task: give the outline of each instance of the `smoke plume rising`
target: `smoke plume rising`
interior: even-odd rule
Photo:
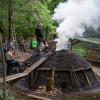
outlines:
[[[56,31],[57,31],[58,35],[59,41],[57,45],[57,50],[60,50],[61,45],[63,45],[69,38],[82,37],[84,32],[85,32],[85,27],[89,28],[90,27],[91,27],[96,30],[97,30],[100,25],[100,0],[69,0],[63,3],[60,3],[54,11],[55,12],[53,16],[53,20],[57,21],[59,25]]]

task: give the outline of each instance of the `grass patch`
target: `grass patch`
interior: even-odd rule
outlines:
[[[83,57],[86,56],[86,50],[85,43],[79,43],[73,46],[73,51]]]

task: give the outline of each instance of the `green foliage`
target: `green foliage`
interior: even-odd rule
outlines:
[[[54,31],[55,31],[55,27],[54,22],[52,19],[52,15],[50,10],[48,9],[48,5],[38,1],[34,1],[34,2],[31,0],[29,0],[27,3],[27,0],[21,0],[23,1],[17,0],[18,1],[14,0],[14,5],[15,3],[14,10],[14,21],[16,26],[16,30],[17,36],[19,36],[24,33],[28,33],[27,34],[31,33],[31,36],[33,32],[34,34],[34,29],[37,24],[41,24],[44,30],[44,32],[46,32],[46,28],[48,28],[48,33]]]
[[[16,99],[12,96],[8,96],[8,100],[14,100]]]
[[[54,13],[54,9],[58,6],[58,4],[62,2],[67,1],[68,0],[40,0],[49,7],[47,8],[50,9],[51,12]]]
[[[73,46],[73,50],[81,56],[85,56],[86,54],[86,50],[85,43],[79,43]]]
[[[7,8],[8,10],[7,5],[8,4],[7,0],[5,0],[5,3],[4,0],[0,0],[0,23],[4,25],[3,26],[2,28],[4,32],[3,35],[4,38],[7,34],[8,28],[8,22],[7,24],[8,19],[7,15],[8,16]]]
[[[0,88],[0,98],[3,98],[3,92]]]
[[[34,29],[37,24],[41,24],[43,26],[44,32],[45,33],[47,33],[54,32],[56,28],[56,24],[55,23],[52,19],[52,15],[56,6],[61,2],[66,1],[64,0],[12,0],[13,2],[13,19],[15,26],[17,37],[19,37],[25,34],[29,34],[27,35],[30,36],[34,33]],[[3,24],[4,34],[3,34],[6,38],[8,35],[8,0],[5,0],[5,2],[2,0],[0,0],[0,20]]]
[[[55,27],[54,25],[54,21],[52,19],[51,11],[49,10],[47,5],[45,4],[40,3],[42,2],[36,2],[36,4],[35,2],[33,6],[32,4],[32,8],[34,9],[34,13],[33,11],[35,17],[34,18],[34,19],[37,25],[38,24],[43,24],[44,29],[45,28],[47,27],[51,30],[49,31],[54,31]],[[38,8],[39,8],[39,9],[38,10]]]
[[[8,92],[7,94],[6,92],[7,100],[15,100],[15,98],[13,96],[9,95],[8,96]],[[3,92],[0,88],[0,100],[3,99]]]

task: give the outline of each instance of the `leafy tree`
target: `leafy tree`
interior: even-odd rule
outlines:
[[[41,0],[43,3],[47,5],[49,10],[53,13],[54,13],[54,9],[58,6],[59,3],[67,1],[68,0]]]
[[[45,34],[50,32],[54,32],[56,27],[56,25],[54,21],[52,20],[52,16],[54,9],[59,3],[65,1],[63,0],[13,0],[13,21],[15,26],[16,32],[17,37],[19,37],[25,34],[27,34],[27,36],[32,36],[33,32],[34,34],[34,29],[37,24],[41,24],[43,26],[44,32]],[[0,0],[0,3],[3,3],[1,4],[0,5],[1,9],[0,10],[0,22],[3,23],[4,31],[4,37],[7,37],[8,35],[8,0],[5,0],[5,3],[4,0]]]
[[[5,0],[5,2],[2,0],[0,0],[0,25],[2,29],[3,32],[2,33],[3,38],[7,35],[8,29],[8,22],[7,24],[8,20],[8,13],[6,9],[8,9],[7,4],[8,4],[7,0]]]

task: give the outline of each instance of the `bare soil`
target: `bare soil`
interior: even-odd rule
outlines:
[[[55,95],[52,96],[52,92],[51,90],[51,95],[48,91],[46,94],[48,95],[42,95],[40,92],[40,94],[36,94],[43,97],[44,96],[44,97],[51,98],[51,100],[100,100],[100,89],[96,89],[98,90],[91,91],[87,91],[83,93],[74,93],[72,94],[68,93],[70,94],[66,93],[67,94],[64,93],[59,96]],[[15,97],[16,99],[17,100],[36,100],[34,99],[33,99],[27,96],[26,94],[28,94],[32,95],[33,94],[34,96],[34,93],[31,92],[27,93],[28,92],[24,93],[26,92],[22,93],[24,92],[19,90],[15,87],[13,87],[9,85],[8,88],[9,93]],[[93,67],[94,72],[97,74],[98,74],[99,77],[100,75],[100,68],[98,67]],[[44,92],[43,89],[42,92]],[[41,93],[41,90],[40,91]]]

